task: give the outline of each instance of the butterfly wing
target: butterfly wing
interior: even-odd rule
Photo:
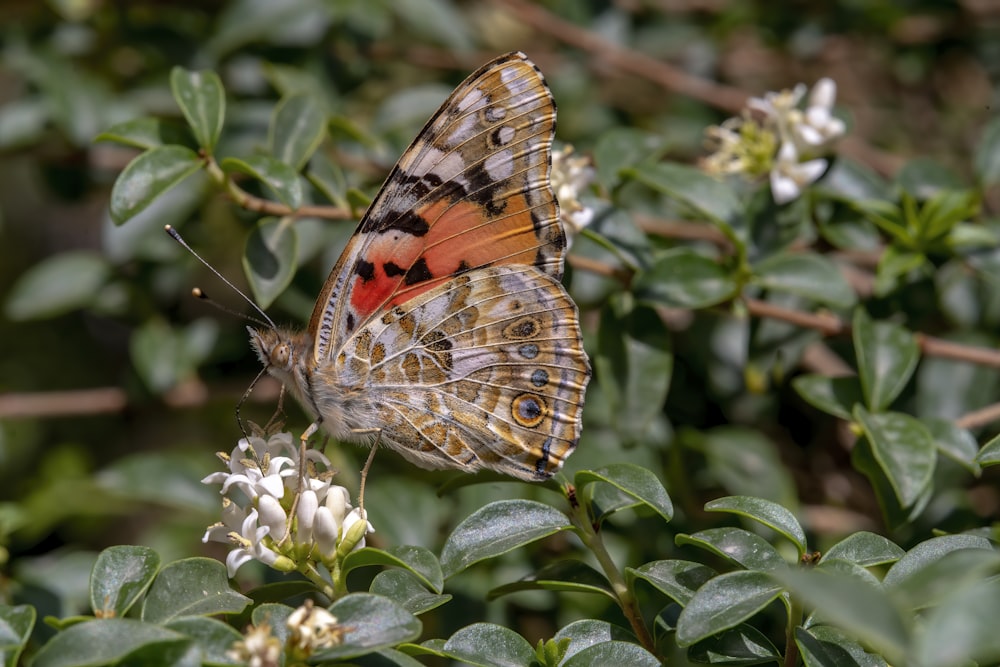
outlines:
[[[504,265],[470,271],[393,308],[357,331],[337,357],[335,376],[340,382],[366,384],[366,397],[379,409],[379,442],[394,449],[415,464],[427,468],[489,469],[533,482],[549,478],[578,444],[584,393],[591,371],[580,337],[577,308],[558,281],[530,266]]]
[[[318,364],[333,357],[346,341],[373,316],[409,300],[462,273],[481,267],[509,264],[532,265],[555,279],[561,278],[565,239],[549,177],[556,106],[539,70],[523,53],[510,53],[487,64],[466,79],[433,116],[391,172],[330,275],[315,306],[308,329],[314,342],[313,357]]]

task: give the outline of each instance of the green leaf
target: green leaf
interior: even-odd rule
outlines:
[[[258,155],[249,157],[245,159],[227,158],[220,163],[221,168],[227,173],[239,172],[248,175],[260,181],[271,190],[282,203],[294,211],[301,206],[303,197],[303,189],[296,170],[287,164],[269,156]]]
[[[928,274],[931,266],[927,257],[923,252],[912,251],[892,244],[884,251],[879,259],[874,287],[874,294],[879,297],[884,297],[895,292],[910,274],[920,275],[920,272]]]
[[[675,538],[675,542],[678,546],[689,545],[700,547],[714,553],[724,559],[750,570],[768,571],[786,568],[787,564],[775,548],[762,537],[740,528],[722,527],[708,529],[688,535],[679,533]]]
[[[977,462],[984,467],[994,466],[1000,464],[1000,435],[997,435],[989,441],[980,449],[976,459]]]
[[[662,320],[652,308],[638,307],[624,317],[618,317],[609,306],[602,311],[600,327],[598,331],[598,353],[594,360],[595,367],[603,380],[600,386],[608,403],[612,422],[616,430],[629,442],[645,442],[651,425],[662,413],[662,407],[668,393],[673,370],[672,339]]]
[[[966,429],[960,427],[950,420],[931,417],[924,417],[921,421],[930,433],[939,452],[961,465],[977,476],[981,468],[975,460],[979,450],[975,437]]]
[[[775,443],[762,432],[747,427],[730,425],[716,427],[700,433],[685,436],[695,448],[703,451],[712,480],[734,494],[762,497],[786,506],[794,506],[799,503],[794,483]]]
[[[631,632],[619,626],[603,621],[592,619],[582,619],[571,623],[560,629],[552,639],[557,642],[568,639],[569,644],[563,657],[566,660],[583,650],[592,646],[612,641],[636,642],[636,638]]]
[[[285,604],[265,603],[254,607],[250,616],[252,624],[258,626],[265,624],[270,625],[272,633],[282,644],[286,643],[290,633],[287,623],[288,618],[295,612],[295,608]],[[304,591],[299,595],[305,595]],[[314,592],[315,587],[311,586]]]
[[[576,653],[570,658],[561,663],[560,667],[592,667],[598,665],[627,665],[631,667],[659,667],[663,664],[659,659],[637,644],[632,642],[612,640],[591,646]]]
[[[888,322],[873,322],[862,308],[857,308],[853,323],[853,339],[861,382],[868,409],[874,412],[883,411],[902,392],[911,377],[919,359],[919,348],[913,334],[902,327]]]
[[[870,567],[890,563],[899,559],[905,552],[897,545],[883,536],[865,531],[860,531],[845,538],[831,547],[821,558],[821,562],[831,559],[838,559],[854,563],[864,567]]]
[[[647,563],[637,568],[625,568],[626,578],[630,589],[634,588],[632,582],[640,579],[646,581],[670,598],[682,605],[686,605],[697,589],[718,573],[703,564],[682,560],[660,560]]]
[[[771,256],[754,266],[754,271],[758,284],[765,289],[790,293],[836,308],[847,308],[852,306],[858,301],[855,293],[834,262],[825,256],[814,253],[800,253],[786,252]]]
[[[144,150],[160,146],[175,144],[185,145],[191,140],[184,127],[171,121],[156,118],[144,117],[118,123],[99,134],[94,138],[94,142],[109,141]]]
[[[939,558],[922,563],[921,567],[894,581],[894,585],[889,589],[896,599],[908,608],[918,610],[938,605],[950,595],[961,588],[981,584],[1000,570],[1000,553],[992,549],[985,549],[978,547],[956,549],[946,553]]]
[[[663,151],[665,142],[662,136],[630,127],[617,126],[600,133],[593,151],[598,181],[609,191],[618,186],[623,174],[628,174],[627,168],[636,166],[642,163],[649,163],[657,158]]]
[[[202,168],[203,162],[194,151],[180,145],[166,145],[149,149],[130,162],[117,178],[112,189],[109,206],[112,220],[117,224],[123,224],[146,208],[158,197],[177,185]]]
[[[792,386],[805,401],[822,411],[844,420],[849,421],[853,419],[852,411],[855,405],[864,402],[864,394],[858,378],[854,376],[832,377],[816,374],[798,376],[792,380]]]
[[[158,653],[162,659],[158,664],[172,664],[187,648],[191,640],[180,633],[152,624],[130,619],[106,619],[79,623],[59,632],[38,651],[32,662],[33,667],[62,667],[117,664],[127,658],[136,658],[136,654],[148,651]]]
[[[110,276],[111,268],[106,260],[97,254],[87,251],[70,251],[51,256],[36,264],[22,274],[11,289],[4,303],[4,312],[11,320],[22,321],[51,318],[91,305]]]
[[[879,656],[866,652],[862,646],[837,628],[830,626],[814,626],[808,629],[800,627],[795,628],[795,639],[800,651],[805,667],[887,667],[886,661]]]
[[[416,639],[422,631],[422,623],[403,607],[386,597],[364,593],[354,593],[339,599],[328,608],[344,631],[342,642],[336,646],[316,651],[310,658],[310,662],[339,661],[364,655]]]
[[[441,592],[443,588],[443,577],[440,565],[434,553],[423,547],[407,545],[399,545],[385,550],[368,547],[357,550],[347,555],[342,564],[342,570],[345,575],[357,567],[377,565],[399,567],[406,569],[420,580],[422,584],[437,593]]]
[[[218,324],[215,320],[208,319],[196,320],[181,331],[176,331],[160,319],[151,319],[133,333],[130,343],[130,354],[136,371],[148,388],[155,392],[163,392],[192,376],[197,365],[205,359],[216,339]]]
[[[155,551],[147,547],[137,546],[115,546],[104,550],[99,554],[92,570],[90,584],[90,606],[98,618],[122,618],[151,584],[160,565],[160,557]]]
[[[199,145],[211,155],[221,133],[225,115],[225,94],[221,80],[215,72],[206,70],[198,72],[190,71],[175,66],[170,73],[170,83],[173,96],[190,126]]]
[[[780,661],[781,655],[772,642],[763,633],[748,625],[743,624],[698,642],[689,648],[687,656],[693,663],[735,665],[754,665],[774,663]]]
[[[806,536],[800,524],[792,512],[780,505],[771,501],[760,498],[744,496],[729,496],[708,502],[704,507],[705,511],[727,512],[747,517],[773,529],[794,543],[798,550],[800,557],[806,552]]]
[[[248,236],[244,254],[242,259],[244,270],[256,301],[260,308],[267,309],[274,301],[290,284],[297,268],[298,238],[296,230],[289,219],[281,219],[270,217],[259,220]]]
[[[5,667],[14,667],[19,664],[18,660],[28,641],[35,624],[37,613],[34,607],[27,605],[20,605],[14,606],[0,605],[0,663]]]
[[[441,553],[441,566],[446,579],[477,562],[494,557],[561,531],[573,527],[564,514],[548,505],[536,501],[520,500],[504,500],[491,503],[473,513],[459,524],[446,541]]]
[[[225,565],[215,560],[206,558],[189,558],[168,564],[162,569],[149,590],[142,608],[142,619],[148,623],[164,623],[183,616],[206,616],[225,613],[238,613],[250,603],[250,599],[232,590],[229,585]]]
[[[638,275],[632,286],[637,299],[655,306],[661,305],[669,307],[696,309],[710,307],[734,298],[738,293],[739,286],[726,269],[716,261],[682,246],[661,253],[652,266]]]
[[[678,646],[688,646],[728,629],[735,627],[761,611],[781,595],[782,589],[770,576],[762,572],[738,571],[719,575],[702,586],[686,605],[678,618],[676,636]]]
[[[323,106],[316,96],[306,92],[297,92],[283,98],[276,106],[269,129],[269,142],[272,156],[289,165],[298,172],[302,169],[322,142],[326,134],[326,114]]]
[[[899,559],[887,573],[883,580],[883,585],[889,590],[904,586],[909,579],[918,575],[920,571],[955,551],[967,549],[983,549],[992,551],[990,540],[974,535],[955,534],[932,538],[917,545]]]
[[[443,649],[452,658],[471,665],[486,667],[526,667],[532,664],[535,654],[531,645],[520,635],[505,627],[489,623],[476,623],[458,630],[445,643]]]
[[[918,200],[925,200],[935,196],[943,190],[956,190],[965,188],[965,184],[959,175],[949,167],[945,166],[943,162],[927,157],[918,157],[907,162],[895,175],[896,182],[908,193]]]
[[[855,419],[862,429],[871,447],[872,454],[892,487],[901,507],[912,506],[931,484],[936,462],[936,447],[929,431],[920,421],[906,414],[895,412],[872,414],[857,405],[854,413]]]
[[[743,206],[733,189],[723,182],[705,174],[700,170],[686,165],[665,163],[649,164],[640,169],[626,170],[628,176],[656,190],[674,198],[686,204],[698,215],[702,216],[723,230],[730,239],[736,241],[736,230],[740,223],[743,213]]]
[[[1000,118],[993,117],[984,129],[980,141],[975,144],[975,151],[973,157],[973,166],[981,188],[983,189],[1000,182]]]
[[[232,659],[226,655],[233,647],[234,643],[246,639],[240,632],[223,622],[214,618],[196,617],[186,617],[173,620],[166,624],[167,628],[180,633],[194,640],[200,653],[200,659],[203,664],[226,664],[231,663]]]
[[[1000,579],[992,578],[955,588],[942,603],[928,612],[922,619],[921,629],[910,653],[910,659],[904,663],[924,667],[960,667],[971,664],[994,665],[1000,663],[1000,635],[997,631],[996,619],[1000,616]]]
[[[488,594],[487,599],[492,600],[511,593],[529,590],[545,590],[599,594],[617,601],[617,596],[604,575],[585,563],[575,560],[565,560],[547,565],[537,572],[527,576],[518,581],[492,589]]]
[[[846,630],[851,636],[874,647],[895,664],[905,664],[900,658],[909,642],[909,631],[901,614],[884,592],[858,577],[821,570],[789,569],[774,572],[771,576],[785,584],[793,594],[805,604],[816,608],[823,619]]]
[[[651,471],[633,464],[626,463],[610,464],[595,470],[582,470],[575,474],[574,482],[578,490],[593,482],[603,482],[611,485],[654,510],[668,523],[673,517],[673,507],[669,497],[661,482]]]
[[[442,605],[449,601],[453,596],[436,594],[428,591],[421,579],[408,570],[394,569],[380,572],[372,580],[369,592],[389,598],[413,614],[418,615]]]

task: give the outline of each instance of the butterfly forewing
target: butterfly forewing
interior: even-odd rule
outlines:
[[[314,342],[314,358],[318,363],[335,355],[346,340],[370,318],[464,272],[481,267],[508,264],[531,265],[556,278],[561,277],[565,238],[549,179],[551,144],[554,134],[555,104],[540,72],[523,54],[514,52],[491,61],[464,81],[430,120],[387,179],[332,272],[314,310],[309,326]]]

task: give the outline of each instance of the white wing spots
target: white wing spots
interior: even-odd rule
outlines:
[[[502,126],[494,134],[497,145],[506,145],[514,138],[516,131],[513,127],[507,126]]]
[[[478,88],[473,87],[465,92],[467,93],[457,100],[457,110],[460,112],[465,112],[482,101],[484,97],[484,93]]]
[[[486,108],[485,113],[485,117],[486,121],[492,123],[501,121],[506,118],[507,110],[505,106],[491,106]]]
[[[514,167],[514,163],[510,151],[500,151],[489,156],[483,163],[484,168],[491,178],[495,180],[502,180],[512,176]]]

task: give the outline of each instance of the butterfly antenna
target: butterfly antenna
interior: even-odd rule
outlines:
[[[244,404],[249,398],[258,381],[267,373],[267,367],[264,367],[255,377],[237,404],[235,410],[235,416],[239,429],[249,444],[250,438],[244,426],[241,414],[241,409]],[[257,460],[256,452],[252,452],[252,459]]]
[[[256,317],[239,312],[224,305],[210,297],[205,291],[198,287],[194,287],[191,292],[193,296],[228,314],[251,322],[262,327],[273,327],[273,324]]]
[[[277,328],[265,312],[251,299],[196,252],[181,236],[171,225],[165,225],[165,232],[197,259],[224,283],[228,286],[240,296],[260,315],[270,328],[275,329]],[[200,293],[204,293],[197,289],[196,297]]]

